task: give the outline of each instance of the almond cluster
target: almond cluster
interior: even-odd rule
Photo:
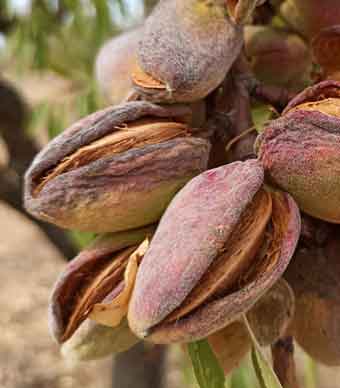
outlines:
[[[260,1],[182,0],[165,0],[160,2],[143,27],[103,48],[97,66],[97,73],[112,101],[122,102],[81,119],[50,142],[35,158],[25,177],[25,206],[33,216],[64,228],[97,233],[97,238],[67,265],[54,286],[49,307],[50,328],[64,355],[82,360],[94,359],[127,350],[141,340],[162,344],[186,343],[206,337],[226,372],[230,372],[251,348],[251,342],[242,318],[246,316],[260,344],[271,345],[289,329],[306,351],[326,364],[340,365],[339,241],[340,207],[340,82],[328,80],[307,88],[294,98],[278,118],[267,123],[257,138],[253,155],[229,163],[218,154],[224,144],[216,136],[222,122],[227,140],[236,132],[228,126],[228,116],[215,111],[211,107],[223,84],[233,73],[243,45],[243,26]],[[308,51],[304,42],[269,28],[268,42],[257,42],[261,29],[251,29],[246,49],[253,58],[252,68],[259,74],[269,62],[280,60],[281,51],[293,61]],[[102,56],[111,51],[129,56],[125,68],[122,61],[115,60],[110,79],[101,75]],[[281,84],[295,90],[297,78],[311,66],[307,55],[292,72],[284,75]],[[273,56],[263,57],[267,43],[279,48]],[[282,69],[276,69],[267,79],[281,78]],[[300,85],[311,80],[307,76]]]

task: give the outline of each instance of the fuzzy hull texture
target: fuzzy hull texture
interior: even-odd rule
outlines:
[[[262,163],[267,177],[275,184],[292,195],[302,210],[312,216],[329,222],[340,223],[340,117],[317,109],[322,109],[322,99],[331,98],[338,100],[340,93],[340,84],[332,81],[327,81],[307,89],[293,100],[286,109],[282,117],[270,123],[259,137],[257,141],[258,158]],[[334,105],[334,114],[338,108]]]
[[[299,210],[290,195],[278,194],[279,207],[275,202],[273,209],[273,217],[278,219],[283,208],[284,225],[278,242],[280,254],[273,259],[269,256],[249,278],[245,285],[238,289],[224,294],[221,290],[219,295],[200,305],[174,322],[167,321],[167,317],[182,304],[197,285],[222,253],[246,209],[263,185],[263,170],[258,161],[251,160],[243,163],[238,162],[213,170],[208,171],[195,178],[178,193],[164,215],[139,270],[129,308],[128,317],[130,327],[137,335],[157,343],[186,342],[206,337],[237,319],[251,308],[256,302],[279,278],[287,266],[295,250],[300,230]]]
[[[144,35],[140,43],[138,53],[138,62],[143,71],[164,84],[165,89],[159,90],[136,87],[137,91],[141,93],[143,97],[154,101],[191,102],[204,98],[222,82],[240,52],[242,45],[242,27],[233,23],[227,16],[225,5],[214,3],[209,6],[208,2],[193,0],[165,0],[160,2],[145,24]]]
[[[51,175],[55,168],[68,162],[77,151],[119,131],[123,132],[125,126],[136,121],[150,117],[154,120],[169,120],[171,126],[174,118],[183,124],[186,119],[190,119],[191,109],[181,106],[162,107],[146,102],[131,102],[95,113],[79,121],[53,140],[35,159],[25,177],[25,207],[36,217],[65,228],[101,233],[131,229],[152,223],[159,218],[172,198],[181,187],[194,176],[205,170],[207,166],[210,147],[209,140],[188,136],[184,130],[173,138],[151,144],[147,143],[137,148],[132,147],[120,152],[102,155],[98,145],[97,157],[88,159],[81,163],[76,162],[73,167]],[[127,141],[133,143],[134,139],[133,130]],[[89,154],[96,152],[90,149]]]

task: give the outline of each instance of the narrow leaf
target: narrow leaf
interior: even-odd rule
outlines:
[[[304,375],[305,387],[308,388],[317,388],[318,384],[317,379],[318,381],[317,374],[317,365],[315,361],[309,356],[306,353],[304,356],[304,368],[305,372]]]
[[[264,127],[270,120],[273,116],[273,111],[271,107],[267,105],[263,104],[258,105],[252,109],[252,118],[255,126],[258,133],[260,133],[263,131]]]
[[[254,388],[253,386],[253,382],[251,378],[253,376],[249,376],[250,365],[244,364],[234,371],[233,372],[231,378],[231,388]]]
[[[283,388],[278,378],[272,368],[270,362],[266,358],[263,353],[261,348],[253,332],[245,315],[244,314],[243,318],[249,334],[252,341],[253,346],[251,355],[256,375],[259,381],[261,388]]]
[[[188,344],[188,349],[189,353],[192,363],[195,375],[200,388],[225,388],[225,378],[224,373],[218,362],[218,361],[210,346],[206,340],[202,340],[192,343]]]

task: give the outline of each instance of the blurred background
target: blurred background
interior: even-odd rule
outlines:
[[[195,382],[189,362],[180,347],[167,348],[138,346],[115,360],[109,359],[77,365],[61,358],[57,346],[48,335],[46,312],[50,288],[67,261],[93,237],[89,234],[62,231],[32,219],[22,208],[22,176],[34,156],[44,144],[74,121],[108,104],[98,90],[94,75],[94,63],[98,50],[106,40],[136,25],[141,24],[157,0],[0,0],[0,266],[0,387],[9,388],[94,388],[195,387]],[[340,385],[340,375],[337,369],[328,369],[317,365],[298,350],[298,365],[301,387],[312,388],[334,388]],[[246,359],[244,363],[228,380],[229,388],[257,388],[253,372]]]

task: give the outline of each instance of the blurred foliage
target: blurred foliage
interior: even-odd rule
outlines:
[[[252,107],[252,119],[254,123],[254,125],[258,133],[262,132],[264,127],[269,121],[277,116],[277,113],[273,111],[273,108],[268,105],[258,103]]]
[[[124,13],[125,6],[122,0],[61,0],[57,1],[45,0],[32,0],[28,9],[22,9],[18,15],[16,9],[10,6],[11,0],[0,0],[5,3],[3,7],[7,12],[3,12],[9,20],[13,20],[13,27],[9,35],[12,54],[19,59],[17,65],[25,69],[29,67],[34,69],[49,69],[74,80],[81,81],[92,75],[92,67],[94,55],[102,43],[109,37],[119,32],[121,28],[114,21],[114,11]]]
[[[73,108],[81,117],[99,108],[103,103],[98,96],[93,77],[93,66],[96,54],[101,45],[109,38],[119,33],[128,26],[135,24],[139,21],[129,7],[127,1],[119,0],[21,0],[22,5],[19,9],[13,6],[18,2],[11,0],[0,0],[0,31],[6,34],[6,50],[1,59],[11,66],[15,65],[16,69],[20,74],[29,71],[52,72],[57,75],[71,81],[79,99]],[[145,4],[145,13],[150,8],[151,4],[150,0]],[[143,2],[140,0],[140,9],[143,10]],[[12,27],[1,28],[5,24]],[[33,117],[35,121],[37,114],[35,111]],[[44,110],[39,107],[38,111]]]
[[[13,72],[13,64],[17,73],[24,77],[33,73],[50,73],[70,82],[70,93],[56,102],[48,100],[32,105],[31,118],[27,128],[30,134],[34,136],[37,131],[42,128],[50,140],[57,135],[75,120],[103,107],[104,103],[97,90],[95,81],[93,77],[93,67],[97,51],[106,40],[120,33],[126,27],[138,22],[124,0],[41,0],[21,1],[21,7],[15,7],[16,2],[12,0],[0,0],[0,30],[6,37],[6,49],[1,61]],[[71,235],[76,244],[81,247],[87,244],[94,236],[77,232],[72,232]],[[147,0],[144,5],[141,0],[140,7],[146,14],[154,4],[155,0]]]

